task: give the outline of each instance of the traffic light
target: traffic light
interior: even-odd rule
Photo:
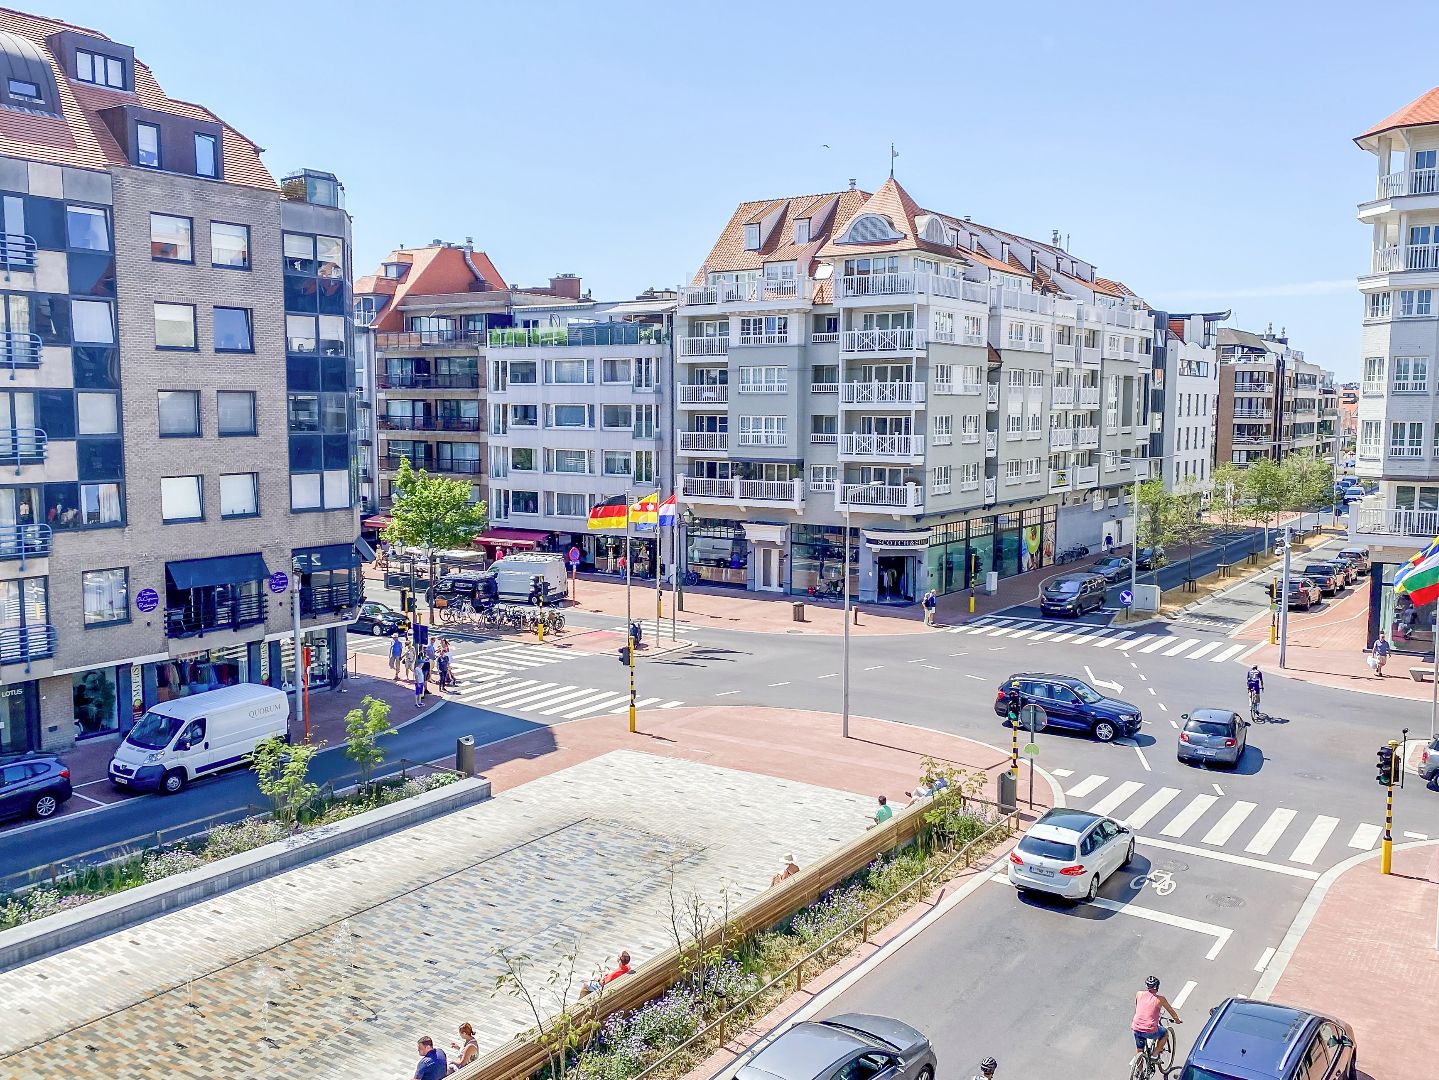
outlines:
[[[620,661],[622,665],[629,666],[631,662],[631,648],[628,644],[620,647],[618,653]]]
[[[1377,782],[1384,786],[1391,786],[1396,780],[1395,750],[1386,744],[1377,751]]]
[[[1012,727],[1018,727],[1021,708],[1021,701],[1018,695],[1011,694],[1007,701],[1007,722]]]

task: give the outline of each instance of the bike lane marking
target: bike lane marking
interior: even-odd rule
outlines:
[[[1191,980],[1186,982],[1179,993],[1171,1003],[1176,1011],[1182,1008],[1186,1001],[1197,985],[1196,981]]]

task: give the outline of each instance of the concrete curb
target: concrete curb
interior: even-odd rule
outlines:
[[[1260,1000],[1268,1000],[1280,980],[1306,932],[1312,923],[1330,887],[1345,873],[1362,863],[1380,856],[1381,848],[1355,855],[1333,866],[1316,881],[1258,982],[1251,996]],[[1395,844],[1394,850],[1407,850],[1415,848],[1439,846],[1439,839]]]
[[[490,798],[490,781],[477,778],[463,780],[351,817],[331,826],[304,833],[188,871],[0,932],[0,972],[46,957],[261,879],[301,866]]]

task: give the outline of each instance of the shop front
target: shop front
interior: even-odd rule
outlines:
[[[1050,565],[1054,556],[1057,507],[1050,505],[1020,511],[989,515],[935,526],[930,532],[927,555],[927,587],[943,594],[984,587],[987,574],[994,571],[1002,579]]]
[[[789,591],[795,595],[824,599],[838,599],[843,597],[845,539],[843,526],[797,524],[791,529]],[[849,572],[851,597],[858,597],[860,549],[857,537],[851,534],[849,546]]]
[[[1425,656],[1432,655],[1434,650],[1434,624],[1439,608],[1434,601],[1416,606],[1408,596],[1395,593],[1393,586],[1394,577],[1405,563],[1373,563],[1370,576],[1370,622],[1365,644],[1372,644],[1382,631],[1396,652]]]
[[[626,538],[624,532],[574,534],[573,545],[580,548],[582,555],[581,566],[591,568],[594,573],[615,575],[623,579],[627,565],[632,580],[653,579],[656,565],[656,541],[653,531],[643,536],[633,535],[629,536],[628,565],[626,561]]]
[[[40,745],[40,721],[39,706],[40,696],[34,680],[26,682],[12,683],[0,686],[0,755],[23,753],[38,749]]]
[[[753,585],[756,591],[769,592],[785,592],[787,576],[785,566],[788,555],[786,548],[790,527],[784,524],[749,523],[745,527],[745,536],[750,546],[749,563],[753,568]]]
[[[687,522],[684,529],[686,558],[684,570],[688,575],[687,584],[717,585],[744,588],[748,586],[750,547],[744,525],[721,519],[695,518],[693,522]]]
[[[538,551],[545,552],[563,550],[555,534],[544,531],[502,527],[493,527],[472,541],[474,545],[483,550],[487,559],[494,560],[516,552]]]

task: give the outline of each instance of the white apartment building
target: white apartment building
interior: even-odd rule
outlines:
[[[1215,458],[1219,379],[1216,346],[1218,326],[1230,313],[1174,314],[1155,312],[1155,355],[1151,394],[1151,459],[1162,459],[1162,475],[1166,488],[1173,491],[1209,491]]]
[[[1152,318],[1143,301],[1064,249],[921,208],[892,177],[873,195],[857,189],[741,203],[691,284],[680,290],[676,321],[676,473],[685,520],[685,568],[707,581],[802,595],[840,591],[846,523],[852,522],[851,588],[863,600],[912,602],[930,588],[949,593],[1048,564],[1058,544],[1124,534],[1121,488],[1145,473],[1149,448],[1148,386],[1153,342]]]

